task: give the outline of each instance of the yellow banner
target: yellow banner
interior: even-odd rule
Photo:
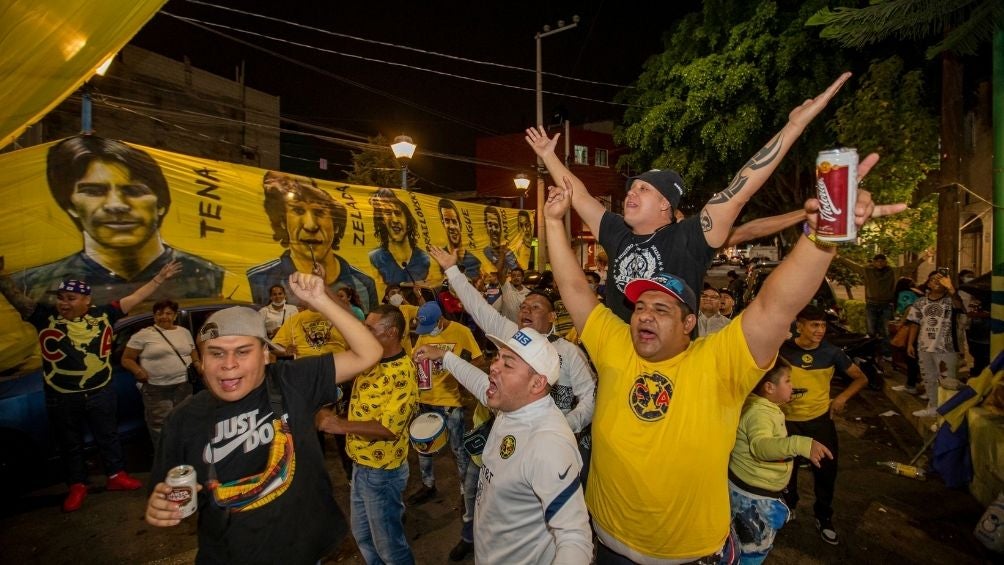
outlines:
[[[30,297],[40,301],[64,279],[81,278],[93,287],[93,304],[103,304],[127,295],[150,279],[170,260],[180,260],[184,271],[163,285],[154,298],[224,297],[266,305],[270,286],[284,283],[293,270],[309,271],[315,263],[323,268],[329,287],[348,287],[356,291],[364,312],[381,302],[387,283],[441,282],[442,272],[425,250],[430,244],[457,250],[469,278],[494,270],[498,246],[508,246],[507,262],[525,267],[531,252],[533,212],[465,203],[401,190],[350,185],[188,156],[91,136],[78,136],[0,156],[0,253],[6,260],[5,274]],[[10,330],[9,316],[0,318],[0,333]]]

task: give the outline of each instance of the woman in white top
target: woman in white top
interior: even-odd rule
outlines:
[[[259,312],[265,322],[267,336],[271,339],[286,320],[292,317],[298,311],[297,307],[286,302],[286,293],[284,287],[279,284],[271,286],[269,291],[270,299],[270,304],[260,309]]]
[[[193,364],[201,371],[199,359],[192,335],[188,329],[175,325],[179,307],[175,301],[163,300],[153,305],[154,325],[138,331],[128,341],[121,360],[122,366],[131,372],[142,385],[141,390],[145,408],[145,417],[154,446],[158,446],[160,431],[166,418],[173,408],[192,394],[192,387],[188,380],[188,365]]]

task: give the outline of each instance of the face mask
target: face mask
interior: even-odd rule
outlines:
[[[389,303],[394,306],[400,306],[404,301],[404,297],[400,294],[394,294],[389,297],[388,300]]]
[[[283,307],[285,304],[285,300],[278,302],[272,302],[271,304],[274,308],[278,309]]]
[[[961,282],[966,283],[968,283],[975,279],[973,278],[975,277],[969,276],[968,275],[961,278]]]
[[[443,331],[441,327],[437,325],[428,335],[435,336],[439,335]]]

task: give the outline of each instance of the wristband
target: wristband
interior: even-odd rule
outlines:
[[[803,234],[820,249],[830,249],[838,247],[836,243],[823,240],[820,240],[817,236],[814,230],[812,230],[808,222],[803,222]]]

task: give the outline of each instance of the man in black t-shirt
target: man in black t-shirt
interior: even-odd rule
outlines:
[[[636,278],[650,278],[661,272],[672,273],[680,277],[692,288],[702,289],[704,274],[716,249],[727,244],[732,226],[745,204],[763,185],[810,121],[821,111],[851,74],[845,72],[825,92],[795,108],[789,115],[789,121],[736,175],[728,187],[712,196],[698,215],[677,221],[675,217],[684,189],[684,182],[677,172],[669,170],[652,170],[628,179],[623,216],[607,211],[601,203],[591,196],[582,182],[571,173],[554,152],[560,133],[549,139],[543,126],[526,130],[526,140],[547,167],[555,185],[560,185],[568,177],[573,187],[572,206],[593,233],[597,234],[600,243],[610,256],[605,303],[622,319],[629,321],[633,307],[625,298],[623,291],[628,282]]]
[[[267,339],[263,320],[252,308],[234,307],[212,314],[197,337],[207,388],[175,409],[164,426],[151,474],[156,483],[147,502],[146,521],[160,527],[175,526],[181,521],[180,503],[167,500],[172,490],[163,481],[172,467],[188,464],[195,468],[199,482],[198,563],[316,563],[338,546],[347,531],[346,520],[334,500],[314,424],[314,415],[321,406],[335,401],[335,385],[349,380],[378,363],[382,349],[379,343],[354,315],[327,297],[324,280],[315,275],[296,272],[289,276],[289,287],[300,301],[324,315],[345,338],[350,350],[334,354],[268,364],[268,347],[276,347]]]

